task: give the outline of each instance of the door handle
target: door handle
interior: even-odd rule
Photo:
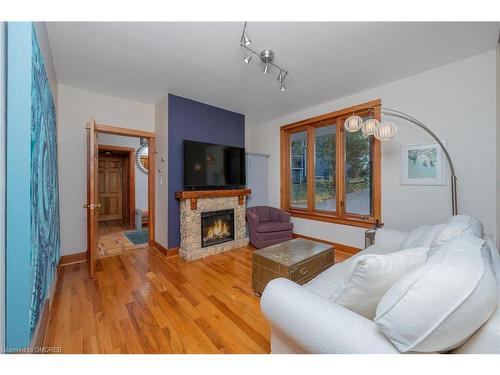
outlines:
[[[93,209],[98,208],[102,207],[101,206],[101,204],[96,204],[92,203],[90,204],[86,203],[82,206],[85,208]]]

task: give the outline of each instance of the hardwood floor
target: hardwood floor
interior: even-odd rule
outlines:
[[[179,257],[167,258],[155,249],[147,248],[115,256],[98,259],[95,280],[89,279],[86,262],[62,267],[56,289],[45,345],[61,347],[63,353],[270,353],[270,328],[259,309],[259,298],[255,297],[251,287],[251,247],[246,247],[192,262],[185,262]],[[348,255],[338,253],[337,262],[344,260]]]
[[[99,242],[97,256],[99,258],[121,254],[130,251],[148,247],[148,243],[135,245],[126,237],[125,232],[129,230],[133,230],[123,225],[121,220],[116,221],[105,221],[99,222],[98,228]]]

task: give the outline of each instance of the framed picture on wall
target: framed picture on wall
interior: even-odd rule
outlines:
[[[443,152],[438,143],[429,143],[427,144],[401,145],[401,185],[446,185],[446,170]],[[446,141],[442,142],[446,147]]]

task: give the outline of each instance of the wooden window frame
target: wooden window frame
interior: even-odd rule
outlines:
[[[371,158],[372,166],[372,187],[371,196],[372,212],[371,216],[347,213],[345,211],[345,163],[344,128],[343,124],[345,119],[354,113],[360,116],[372,114],[379,122],[381,118],[381,99],[371,101],[329,113],[282,126],[280,130],[280,139],[281,171],[280,175],[281,185],[281,208],[287,211],[294,217],[366,228],[371,228],[382,223],[381,216],[381,152],[380,141],[372,136],[372,154]],[[336,192],[336,211],[323,211],[314,209],[315,191],[314,155],[315,149],[314,129],[322,127],[336,123],[336,173],[337,177]],[[299,208],[291,207],[290,200],[290,135],[302,131],[307,131],[307,208]]]

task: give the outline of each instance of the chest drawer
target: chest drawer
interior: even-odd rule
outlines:
[[[290,268],[289,272],[289,276],[290,280],[300,283],[302,281],[307,281],[320,272],[334,264],[334,258],[333,251],[329,250],[315,256],[301,263]]]

